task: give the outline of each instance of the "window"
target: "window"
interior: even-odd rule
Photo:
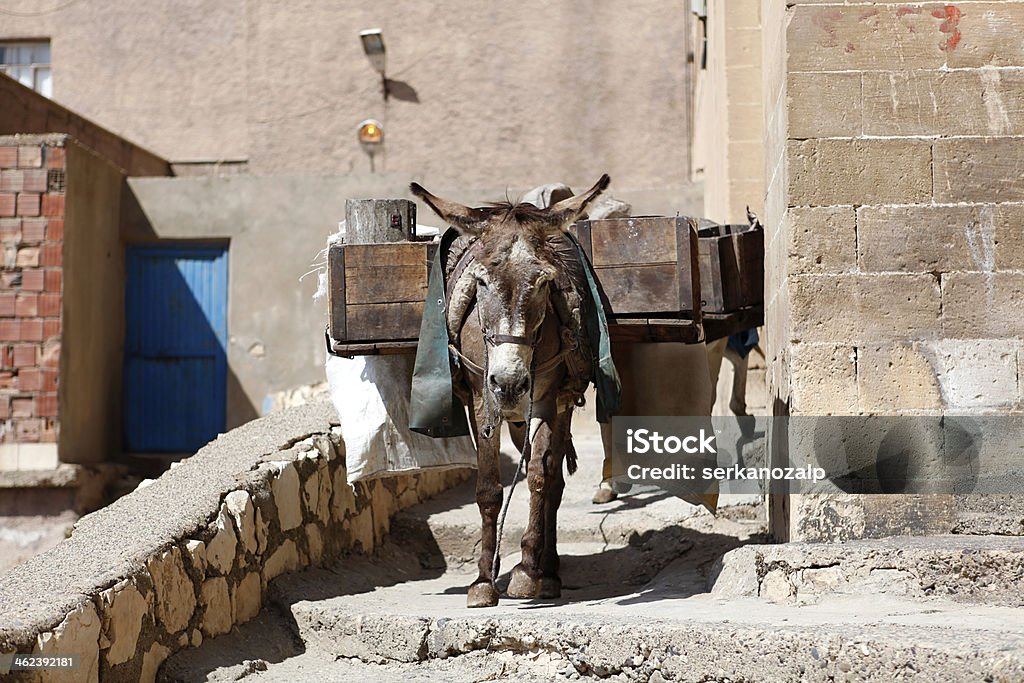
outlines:
[[[47,97],[52,97],[52,85],[50,49],[50,41],[34,41],[30,42],[12,42],[6,43],[0,42],[0,71],[13,78],[26,86]]]

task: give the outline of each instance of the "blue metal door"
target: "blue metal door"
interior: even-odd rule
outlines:
[[[223,247],[147,247],[128,247],[126,257],[126,333],[124,379],[124,414],[125,450],[132,452],[194,452],[225,429],[227,364],[226,359],[228,272],[227,250]]]

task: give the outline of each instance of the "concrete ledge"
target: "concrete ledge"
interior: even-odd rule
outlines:
[[[81,680],[127,681],[154,680],[159,665],[174,651],[202,643],[202,638],[221,634],[253,618],[261,608],[268,582],[281,574],[328,561],[349,550],[371,552],[388,532],[391,515],[467,478],[466,469],[391,477],[348,487],[334,408],[325,400],[253,421],[224,435],[158,479],[79,521],[70,539],[10,571],[0,585],[0,652],[36,653],[45,657],[74,652],[82,656]]]

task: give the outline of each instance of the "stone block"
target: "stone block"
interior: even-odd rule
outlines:
[[[111,667],[131,660],[135,655],[143,620],[150,610],[150,603],[130,580],[124,580],[102,593],[100,597],[103,611],[101,641],[106,648],[105,661]]]
[[[857,219],[853,207],[795,207],[789,210],[790,238],[788,267],[791,274],[810,273],[845,273],[855,271],[857,264]]]
[[[989,137],[985,138],[956,138],[935,140],[934,149],[934,194],[936,202],[997,202],[1024,201],[1024,137]]]
[[[203,616],[200,626],[203,636],[212,637],[226,633],[231,629],[233,622],[232,609],[227,579],[223,577],[214,577],[203,582],[200,593],[200,603],[203,609]]]
[[[1019,399],[1017,357],[1021,347],[1020,342],[1014,343],[1004,339],[992,340],[964,340],[948,339],[938,341],[930,345],[933,355],[933,362],[937,371],[939,385],[945,407],[949,409],[1011,408]]]
[[[261,509],[256,507],[255,514],[255,529],[257,548],[257,553],[262,554],[266,551],[268,543],[268,528]]]
[[[1002,204],[994,207],[993,211],[995,230],[995,270],[1024,270],[1024,204]]]
[[[931,141],[906,139],[816,139],[790,142],[786,145],[789,171],[789,206],[816,206],[903,203],[916,203],[928,201],[932,194]]]
[[[51,631],[44,632],[37,637],[32,655],[43,657],[58,657],[64,655],[77,655],[79,659],[79,667],[74,672],[75,680],[85,683],[96,683],[99,679],[99,643],[101,628],[101,622],[94,605],[91,601],[86,601],[68,614],[61,623]]]
[[[789,121],[788,137],[794,139],[833,137],[853,137],[861,134],[862,120],[861,73],[797,73],[788,74],[787,87],[787,105]]]
[[[348,512],[355,510],[356,504],[353,488],[347,483],[347,474],[345,468],[339,467],[334,471],[333,478],[334,482],[333,489],[333,494],[331,504],[332,518],[338,522],[344,520]]]
[[[235,587],[232,596],[232,607],[234,615],[233,620],[235,624],[242,624],[254,618],[259,612],[262,606],[262,585],[259,573],[254,572],[246,575]]]
[[[333,487],[331,473],[326,460],[321,460],[318,470],[318,477],[319,489],[317,498],[318,502],[315,511],[317,519],[324,525],[328,524],[330,520],[331,510],[331,500]]]
[[[930,275],[889,274],[871,275],[799,275],[790,277],[790,309],[792,338],[801,342],[829,342],[847,344],[864,341],[936,338],[940,331],[940,294],[937,279]]]
[[[960,339],[983,338],[1024,338],[1024,272],[967,273],[957,272],[944,275],[942,279],[942,329],[945,337]]]
[[[860,410],[857,389],[857,374],[856,349],[849,346],[826,344],[798,344],[791,349],[790,367],[792,391],[791,415],[857,414]]]
[[[357,514],[352,514],[343,524],[343,528],[347,528],[354,550],[357,545],[362,552],[367,553],[372,552],[375,546],[374,541],[375,536],[374,531],[373,515],[370,508],[366,508]]]
[[[206,546],[204,542],[196,540],[187,540],[185,543],[185,549],[189,556],[192,566],[198,574],[201,580],[205,578],[207,566],[206,550]]]
[[[303,498],[305,513],[305,519],[311,519],[316,516],[319,503],[320,481],[321,474],[319,470],[315,470],[307,476],[302,486],[303,492]]]
[[[995,262],[997,231],[993,209],[989,206],[933,206],[898,206],[864,207],[858,209],[857,222],[860,268],[862,272],[947,272],[957,270],[992,270]]]
[[[139,683],[154,683],[160,667],[164,663],[171,653],[170,649],[160,644],[155,642],[144,655],[141,670],[139,677]]]
[[[941,135],[945,136],[978,135],[1024,135],[1024,118],[1018,114],[1024,110],[1024,71],[984,68],[964,71],[908,71],[881,73],[864,73],[863,78],[863,132],[868,135]]]
[[[938,378],[938,370],[934,364],[930,348],[917,342],[912,343],[878,344],[864,345],[858,349],[858,382],[861,400],[864,410],[871,412],[897,413],[908,410],[929,411],[941,410],[943,403]]]
[[[278,510],[279,522],[282,532],[298,527],[303,520],[299,477],[293,462],[275,462],[270,464],[276,473],[271,482],[271,491]]]
[[[1024,43],[1020,38],[1024,20],[1024,4],[1017,2],[990,2],[965,5],[957,16],[955,29],[961,33],[951,33],[947,41],[957,35],[962,36],[955,49],[946,51],[947,66],[951,68],[978,67],[986,65],[1024,67]],[[943,9],[955,6],[945,5]]]
[[[154,584],[156,603],[155,613],[157,624],[172,634],[182,631],[188,624],[195,610],[196,604],[195,590],[191,579],[186,572],[183,564],[181,551],[176,545],[147,561],[147,568]]]
[[[295,542],[290,539],[285,539],[281,544],[265,561],[262,574],[265,582],[269,582],[283,573],[295,571],[300,568],[300,560]]]
[[[305,526],[305,531],[308,543],[309,553],[309,563],[312,565],[319,565],[323,558],[323,538],[320,529],[316,523],[310,523]]]
[[[215,531],[214,536],[207,542],[206,554],[209,570],[214,573],[225,575],[229,573],[234,565],[238,544],[237,536],[226,505],[221,506],[220,510],[214,524]]]
[[[225,499],[225,505],[234,522],[240,540],[245,550],[251,553],[256,553],[257,549],[255,510],[249,493],[243,490],[229,492]]]

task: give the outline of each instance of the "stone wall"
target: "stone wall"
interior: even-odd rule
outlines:
[[[1024,1],[941,4],[790,2],[763,0],[767,178],[767,317],[770,381],[777,411],[797,415],[1016,412],[1024,406],[1024,147],[1021,86],[1024,81]],[[851,502],[842,513],[865,535],[920,528],[900,518],[905,510],[948,504],[873,498],[862,504]],[[794,540],[819,540],[819,526],[801,522],[824,514],[817,502],[797,498],[774,506],[776,534]]]
[[[0,585],[0,612],[6,616],[0,627],[0,652],[34,653],[45,656],[74,653],[82,656],[79,681],[152,681],[161,663],[175,650],[197,645],[253,618],[260,611],[269,581],[284,573],[334,561],[348,552],[372,552],[388,532],[391,515],[467,478],[467,470],[431,471],[376,480],[350,487],[345,479],[344,446],[338,434],[336,414],[329,402],[319,402],[274,414],[227,433],[156,480],[79,521],[72,536],[61,545],[13,569]]]

